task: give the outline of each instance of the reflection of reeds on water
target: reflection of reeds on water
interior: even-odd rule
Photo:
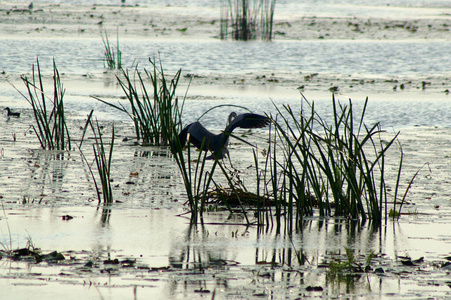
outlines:
[[[34,64],[32,70],[32,78],[28,79],[25,75],[21,77],[28,91],[28,97],[19,91],[20,94],[31,104],[33,111],[33,115],[36,123],[32,127],[38,138],[42,148],[48,150],[67,150],[71,149],[71,142],[69,133],[66,122],[63,98],[65,91],[61,82],[59,72],[53,60],[53,91],[52,96],[45,93],[43,81],[43,76],[40,67],[39,60],[37,60],[37,72],[36,74]]]
[[[237,0],[231,1],[221,0],[220,7],[220,18],[221,22],[220,29],[220,39],[227,39],[229,35],[235,40],[254,40],[259,38],[263,40],[272,40],[272,31],[275,6],[276,0]],[[232,31],[229,33],[230,27]]]

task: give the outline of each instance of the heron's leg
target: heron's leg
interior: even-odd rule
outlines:
[[[230,165],[232,169],[235,169],[233,166],[230,156],[230,155],[231,154],[227,153],[227,157],[229,161]]]

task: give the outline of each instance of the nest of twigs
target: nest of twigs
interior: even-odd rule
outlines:
[[[275,200],[265,195],[258,195],[241,188],[229,188],[217,187],[207,193],[207,199],[208,203],[213,204],[217,204],[233,206],[238,206],[242,205],[251,206],[275,206]]]
[[[275,206],[276,202],[273,197],[266,195],[258,195],[254,193],[250,192],[245,189],[239,187],[229,188],[224,188],[220,186],[212,190],[207,193],[207,202],[210,204],[214,204],[234,206],[246,205],[247,206]],[[305,195],[308,199],[312,206],[317,207],[318,203],[317,199],[309,193]],[[288,203],[279,200],[278,204],[287,205]]]

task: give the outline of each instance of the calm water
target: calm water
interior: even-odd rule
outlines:
[[[184,211],[183,203],[186,199],[176,165],[161,149],[142,149],[120,142],[120,138],[131,135],[129,119],[93,100],[89,95],[100,95],[117,100],[122,91],[111,82],[111,74],[104,75],[102,39],[31,39],[18,37],[2,39],[0,43],[0,70],[13,77],[30,71],[38,56],[44,70],[50,70],[53,57],[60,71],[68,76],[67,106],[74,130],[78,129],[81,120],[91,108],[101,120],[115,120],[119,141],[114,154],[113,173],[117,203],[110,211],[97,208],[92,182],[77,151],[56,160],[54,154],[41,151],[30,126],[31,114],[27,103],[5,81],[0,84],[0,107],[13,106],[22,111],[21,119],[0,118],[0,195],[7,211],[0,215],[1,242],[7,246],[11,238],[13,248],[24,247],[28,238],[46,251],[57,250],[78,257],[80,263],[73,265],[31,264],[3,259],[0,265],[0,298],[28,299],[38,294],[44,299],[64,298],[69,299],[117,299],[132,298],[136,286],[138,298],[167,299],[195,298],[199,289],[217,289],[216,299],[249,298],[267,292],[275,298],[294,299],[303,295],[307,285],[328,287],[326,291],[313,297],[365,296],[376,299],[392,298],[415,299],[427,295],[444,298],[449,297],[450,274],[431,266],[433,261],[442,261],[449,252],[450,235],[449,188],[449,139],[451,123],[451,102],[444,94],[430,98],[426,92],[378,93],[371,96],[367,115],[368,124],[380,121],[385,129],[406,127],[401,136],[406,155],[404,185],[425,162],[430,162],[430,173],[427,167],[417,177],[406,209],[426,214],[401,217],[401,222],[391,222],[376,234],[366,227],[354,229],[331,220],[326,222],[313,218],[305,222],[304,230],[291,238],[268,231],[263,234],[253,227],[208,225],[191,228],[187,219],[174,216]],[[271,73],[291,78],[302,78],[305,73],[318,73],[342,76],[426,78],[430,76],[450,77],[451,41],[275,41],[270,43],[252,42],[223,42],[213,39],[176,41],[153,39],[141,41],[125,40],[122,46],[124,64],[130,67],[135,60],[145,66],[148,58],[160,53],[166,69],[172,72],[178,69],[203,76],[253,76]],[[324,16],[423,17],[430,14],[440,16],[441,7],[450,8],[451,1],[310,1],[277,1],[277,12],[290,16]],[[256,111],[275,112],[270,99],[281,105],[287,103],[299,109],[300,98],[295,88],[239,85],[206,87],[194,81],[186,107],[186,123],[194,120],[206,109],[219,104],[231,103],[245,105]],[[398,267],[383,276],[371,274],[353,282],[353,286],[328,282],[318,265],[346,248],[350,247],[363,256],[372,251],[386,254],[386,260],[376,260],[375,266]],[[117,275],[95,269],[87,273],[79,270],[87,260],[122,259],[130,257],[136,258],[140,264],[152,267],[172,267],[175,273],[123,270]],[[254,163],[246,145],[231,143],[232,159],[251,183],[255,171],[246,167]],[[139,1],[140,6],[187,6],[191,8],[217,8],[219,1],[153,1]],[[318,113],[325,118],[331,118],[330,93],[306,93],[307,98],[315,100]],[[229,107],[214,112],[202,119],[209,128],[222,130]],[[427,263],[420,268],[404,270],[397,259],[397,255],[425,256]],[[312,263],[302,265],[290,261],[295,270],[285,267],[295,251],[302,251]],[[366,94],[338,95],[342,101],[352,96],[356,110],[361,108]],[[212,213],[207,217],[210,222],[223,222],[227,215]],[[274,268],[257,263],[272,260],[284,266]],[[84,74],[93,74],[96,80],[73,80]],[[73,221],[63,221],[61,217],[67,214],[74,216]],[[92,1],[54,1],[59,2],[91,4]],[[119,4],[118,1],[100,1],[101,4]],[[387,166],[398,160],[387,158]],[[205,270],[201,273],[194,273],[200,266]],[[36,5],[53,1],[34,1]],[[238,217],[230,221],[244,223]],[[271,272],[262,278],[259,272]],[[102,217],[109,213],[108,222]],[[128,0],[127,4],[139,3]]]
[[[270,43],[256,42],[226,42],[215,40],[181,40],[177,41],[153,39],[155,40],[124,40],[121,46],[124,66],[131,67],[133,62],[146,66],[148,57],[156,57],[160,54],[165,67],[171,72],[181,68],[184,72],[202,75],[227,74],[267,74],[271,72],[299,77],[300,72],[305,73],[317,72],[344,76],[357,74],[369,76],[418,76],[439,75],[450,76],[449,65],[451,65],[451,41],[282,41],[275,41]],[[103,73],[103,45],[100,38],[96,40],[74,39],[17,39],[9,38],[3,40],[0,46],[2,57],[0,61],[0,69],[8,73],[25,73],[31,71],[31,65],[36,63],[37,56],[40,60],[44,70],[50,68],[54,57],[60,71],[67,74]]]

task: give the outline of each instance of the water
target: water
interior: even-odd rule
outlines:
[[[180,67],[184,72],[203,76],[231,74],[257,74],[280,73],[299,78],[301,73],[327,73],[344,76],[359,74],[363,76],[409,76],[426,77],[430,75],[439,76],[450,76],[448,67],[451,63],[451,41],[290,41],[275,41],[271,43],[251,42],[224,42],[216,40],[182,40],[175,43],[169,40],[164,41],[156,40],[123,40],[121,46],[124,66],[131,67],[134,62],[146,67],[149,58],[160,56],[166,68],[172,73]],[[50,69],[53,57],[60,70],[66,74],[75,74],[98,73],[103,71],[103,46],[100,40],[70,39],[4,39],[0,47],[2,57],[0,69],[8,73],[28,73],[38,56],[44,70]]]
[[[401,130],[400,140],[405,153],[405,166],[401,183],[404,187],[421,167],[403,211],[417,214],[403,215],[399,222],[389,221],[381,231],[374,232],[367,226],[357,227],[331,219],[309,218],[304,222],[302,231],[290,236],[275,233],[274,227],[260,232],[256,227],[245,227],[243,216],[216,212],[206,213],[205,226],[191,227],[186,216],[186,196],[176,165],[165,148],[135,146],[121,139],[134,136],[128,117],[92,99],[92,95],[126,104],[111,72],[104,73],[103,48],[95,18],[89,34],[66,34],[66,26],[78,24],[76,17],[68,20],[74,24],[46,24],[41,36],[33,28],[43,25],[32,21],[40,14],[15,14],[18,20],[23,16],[32,24],[18,34],[2,33],[0,48],[0,108],[10,106],[23,113],[20,119],[0,119],[0,196],[4,209],[0,217],[1,241],[4,247],[20,248],[30,241],[46,253],[57,249],[69,259],[61,263],[32,263],[2,258],[0,270],[0,298],[28,299],[38,294],[44,299],[60,298],[71,299],[116,299],[133,298],[172,299],[204,297],[217,299],[270,297],[279,299],[349,297],[416,299],[425,295],[440,298],[449,297],[450,274],[440,267],[449,253],[449,205],[451,102],[443,90],[450,87],[451,41],[446,32],[438,38],[394,38],[378,40],[369,35],[363,39],[336,39],[337,31],[322,41],[317,38],[297,39],[279,35],[272,43],[252,42],[226,42],[215,39],[218,28],[197,38],[187,35],[138,35],[140,26],[150,27],[148,17],[125,19],[126,26],[120,28],[120,40],[124,66],[148,66],[147,58],[160,55],[166,70],[170,73],[182,68],[183,72],[199,75],[192,80],[185,108],[184,123],[194,121],[207,109],[220,104],[244,105],[256,112],[276,113],[271,100],[278,105],[289,104],[296,110],[301,107],[298,85],[306,85],[304,93],[308,99],[314,101],[317,112],[327,120],[332,120],[330,85],[339,85],[341,91],[335,96],[345,104],[350,97],[357,112],[362,108],[366,96],[370,97],[366,118],[368,125],[378,122],[392,135]],[[76,150],[64,155],[41,150],[31,127],[32,117],[29,105],[5,80],[12,82],[22,89],[19,74],[29,74],[38,56],[45,75],[51,74],[53,58],[61,74],[65,89],[70,130],[78,137],[86,115],[92,108],[101,122],[107,122],[105,137],[110,135],[110,121],[114,121],[117,135],[112,174],[116,203],[110,208],[98,207],[90,173]],[[451,1],[369,1],[277,1],[276,14],[290,22],[301,17],[335,17],[339,20],[350,17],[394,18],[444,20],[451,7]],[[373,272],[346,282],[331,280],[321,266],[335,258],[345,259],[344,247],[353,249],[361,265],[371,251],[384,254],[374,259],[373,266],[385,268],[386,274],[380,276]],[[126,4],[189,16],[218,17],[218,1],[127,1]],[[255,173],[251,148],[244,144],[231,140],[231,156],[246,183],[252,184]],[[230,106],[213,111],[201,120],[207,127],[218,131],[223,129]],[[136,259],[137,265],[128,268],[104,264],[105,259]],[[412,267],[402,265],[398,256],[425,257],[425,263]],[[86,11],[92,11],[92,1],[34,1],[35,9],[47,3],[87,4]],[[395,179],[398,156],[387,157],[387,180]],[[265,131],[260,129],[253,138],[260,145],[266,146]],[[189,81],[183,77],[178,92],[182,98]],[[26,1],[9,1],[1,5],[28,6]],[[307,286],[322,286],[323,292],[307,292]],[[309,262],[300,263],[295,254],[302,252]],[[280,80],[277,84],[261,79],[262,75]],[[156,20],[159,27],[180,25]],[[304,76],[317,72],[316,80],[306,81]],[[101,1],[97,4],[120,5],[119,1]],[[421,88],[422,81],[432,81],[425,90]],[[88,261],[95,262],[94,268],[84,267]],[[65,214],[75,218],[68,221],[61,220]],[[85,151],[92,162],[89,144]],[[400,83],[406,84],[406,91],[400,91]]]

